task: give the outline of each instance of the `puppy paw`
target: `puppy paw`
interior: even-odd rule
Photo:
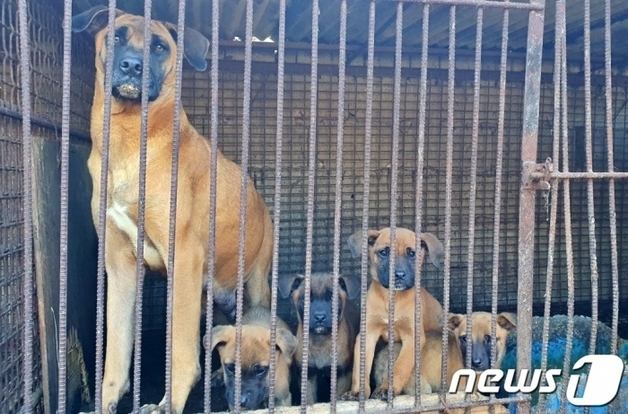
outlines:
[[[342,401],[358,401],[359,399],[359,393],[355,394],[354,394],[350,391],[349,391],[341,395],[339,399]]]
[[[140,414],[159,414],[166,413],[165,407],[153,404],[146,404],[140,408]]]
[[[370,398],[373,399],[377,399],[386,401],[388,396],[388,388],[378,387],[379,388],[375,389]]]

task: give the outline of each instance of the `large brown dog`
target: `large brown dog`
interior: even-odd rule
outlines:
[[[148,144],[147,150],[144,261],[151,269],[165,272],[169,249],[169,217],[177,45],[177,27],[168,23],[151,21],[152,40],[149,65],[143,63],[144,18],[117,11],[115,23],[113,90],[104,90],[104,66],[107,52],[106,41],[108,15],[106,7],[98,6],[72,18],[73,32],[88,31],[95,33],[96,58],[96,77],[91,120],[92,150],[87,164],[93,181],[92,211],[94,223],[98,225],[103,137],[104,103],[106,94],[113,94],[109,151],[105,256],[107,276],[107,338],[102,410],[106,413],[115,413],[118,401],[129,388],[129,372],[133,343],[133,320],[136,286],[136,258],[141,117],[141,88],[142,72],[149,69]],[[172,410],[178,414],[183,410],[189,393],[199,376],[201,297],[206,276],[210,203],[210,149],[209,142],[196,131],[181,110],[174,264],[172,378]],[[216,231],[215,302],[233,320],[237,282],[240,187],[242,170],[218,152],[217,176]],[[270,291],[267,278],[272,254],[272,222],[266,206],[250,180],[247,192],[245,267],[246,293],[249,304],[269,306]],[[195,70],[205,70],[209,41],[198,32],[186,29],[184,36],[185,57]],[[165,400],[158,405],[143,406],[143,413],[163,412]]]
[[[389,296],[389,289],[395,289],[394,328],[395,337],[391,340],[401,343],[400,353],[393,367],[394,378],[393,391],[394,395],[399,395],[411,377],[414,366],[415,334],[415,255],[420,254],[421,264],[427,249],[431,262],[438,268],[445,249],[441,242],[431,233],[421,233],[422,248],[420,252],[416,252],[416,234],[405,228],[397,228],[395,245],[391,247],[390,228],[380,230],[369,230],[368,237],[371,284],[367,293],[366,308],[366,349],[365,356],[366,366],[364,390],[367,397],[371,395],[369,382],[376,345],[379,339],[388,340],[389,314],[388,310]],[[425,343],[425,331],[441,329],[442,323],[442,305],[426,290],[421,288],[421,314],[422,331],[419,333],[422,347]],[[352,385],[351,391],[344,395],[344,399],[356,399],[360,388],[360,334],[356,340]],[[348,244],[354,257],[359,257],[362,232],[358,231],[348,239]],[[387,379],[374,392],[372,398],[386,398],[389,383]],[[394,266],[394,275],[389,275],[390,251],[394,247],[396,255]]]
[[[318,388],[319,382],[326,385],[328,392],[330,381],[332,358],[332,323],[333,274],[323,272],[311,274],[308,361],[308,393],[307,398],[308,404],[330,401],[328,398],[318,398]],[[351,301],[360,294],[360,284],[358,278],[339,276],[338,301],[338,334],[336,343],[337,355],[337,382],[336,391],[339,396],[350,390],[353,364],[355,338],[359,330],[360,315],[357,306]],[[301,275],[290,275],[281,279],[279,285],[281,295],[285,298],[290,296],[297,311],[299,323],[297,331],[298,345],[295,357],[297,368],[301,369],[302,364],[304,300],[304,283],[305,277]]]
[[[241,369],[241,408],[249,410],[258,409],[267,407],[269,395],[269,380],[268,371],[271,352],[270,343],[270,326],[271,314],[265,307],[253,307],[242,316]],[[277,406],[291,406],[291,396],[289,388],[290,376],[290,369],[297,344],[297,339],[290,331],[285,322],[277,318],[276,347],[275,393]],[[236,327],[230,325],[226,326],[217,326],[212,329],[212,343],[206,349],[210,352],[217,346],[222,366],[222,374],[226,390],[226,394],[230,409],[234,410],[235,380]]]

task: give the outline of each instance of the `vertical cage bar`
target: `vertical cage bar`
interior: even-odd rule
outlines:
[[[282,187],[281,183],[282,175],[283,153],[283,128],[284,108],[285,70],[285,46],[286,24],[286,0],[280,0],[279,21],[279,32],[277,54],[277,87],[276,152],[273,230],[273,247],[271,285],[271,315],[277,315],[277,302],[278,298],[277,294],[279,273],[279,245],[281,210],[281,195]],[[275,409],[275,385],[276,357],[274,352],[271,352],[269,366],[269,413],[274,413]],[[271,319],[270,336],[271,349],[275,349],[276,343],[276,318]]]
[[[517,325],[517,366],[519,370],[531,367],[531,334],[533,291],[534,255],[535,206],[536,195],[534,190],[526,190],[522,183],[520,193],[518,246],[520,252],[518,266]],[[521,160],[525,163],[536,163],[539,117],[540,91],[540,77],[541,73],[544,23],[544,9],[529,11],[524,93],[523,126]],[[527,400],[518,405],[518,413],[526,414],[530,413],[530,404]],[[531,0],[531,4],[545,8],[545,0]]]
[[[389,409],[393,409],[394,387],[394,380],[393,371],[395,359],[394,350],[395,326],[395,299],[396,293],[394,277],[395,273],[396,243],[397,209],[397,196],[399,161],[399,132],[401,97],[402,38],[403,34],[403,3],[398,1],[396,12],[395,58],[393,88],[393,120],[392,143],[390,208],[390,240],[389,269],[388,338],[388,386],[387,401]]]
[[[133,371],[133,412],[137,413],[140,409],[141,372],[142,324],[142,316],[144,272],[145,209],[146,189],[147,139],[148,129],[148,85],[150,78],[150,71],[144,70],[142,74],[140,133],[139,173],[138,182],[138,205],[136,267],[136,281],[134,323],[134,348]],[[152,0],[144,0],[144,24],[142,60],[144,67],[150,67],[151,23]]]
[[[423,4],[421,52],[421,66],[419,90],[419,114],[418,127],[417,160],[415,218],[415,225],[416,241],[415,252],[421,252],[421,243],[420,234],[422,230],[423,184],[424,155],[425,147],[425,135],[427,88],[427,77],[430,4]],[[415,264],[416,273],[415,286],[415,341],[416,345],[415,352],[415,400],[414,404],[415,408],[421,407],[421,378],[420,374],[421,366],[421,348],[420,333],[423,328],[421,321],[421,286],[422,264],[421,255],[417,253]]]
[[[24,225],[24,319],[24,407],[27,413],[32,412],[33,402],[33,334],[34,329],[33,312],[33,250],[32,243],[33,239],[32,182],[32,152],[31,129],[31,94],[29,34],[27,0],[19,0],[18,6],[20,65],[20,78],[22,93],[22,143],[23,161]]]
[[[606,110],[605,114],[607,142],[607,155],[608,171],[613,172],[615,168],[614,165],[614,144],[613,121],[613,109],[611,55],[611,4],[610,0],[605,1],[604,21],[605,57],[605,104]],[[619,313],[619,281],[617,240],[615,186],[615,181],[612,177],[609,181],[609,216],[611,251],[612,283],[612,303],[613,313],[612,318],[611,351],[612,355],[617,353],[617,348]]]
[[[65,413],[67,397],[66,393],[67,373],[67,307],[68,269],[67,265],[68,255],[68,211],[69,173],[69,149],[70,109],[71,61],[71,36],[72,0],[65,0],[64,5],[63,30],[62,99],[61,150],[61,163],[60,168],[61,172],[60,195],[60,238],[59,291],[59,305],[58,310],[59,316],[58,337],[58,413]]]
[[[109,154],[109,146],[111,131],[111,119],[112,97],[111,93],[104,93],[104,110],[103,123],[101,165],[99,189],[99,207],[97,232],[98,236],[97,287],[96,308],[96,350],[95,373],[95,409],[97,414],[101,413],[102,405],[103,359],[105,299],[105,246],[106,224],[107,197]],[[109,0],[107,34],[106,40],[107,50],[113,50],[114,44],[114,24],[116,16],[116,0]],[[109,92],[112,88],[113,53],[106,53],[105,67],[104,90]]]
[[[244,78],[242,141],[242,155],[241,162],[242,176],[240,192],[240,218],[238,263],[236,303],[236,319],[235,378],[234,408],[237,413],[241,408],[241,391],[242,333],[242,322],[244,286],[245,254],[246,227],[247,217],[247,197],[249,150],[250,140],[251,80],[252,43],[253,9],[253,0],[246,0],[246,14]]]
[[[445,245],[443,295],[443,314],[448,316],[449,312],[450,288],[451,242],[451,223],[452,195],[453,143],[454,108],[455,86],[455,56],[456,34],[456,6],[450,6],[449,12],[448,63],[447,98],[447,134],[446,157],[445,232]],[[441,389],[440,394],[441,400],[446,404],[446,395],[445,391],[446,387],[447,359],[442,357],[441,364]],[[442,354],[446,355],[445,353],[448,348],[448,329],[447,324],[443,324],[442,341]]]
[[[312,5],[312,21],[311,67],[310,82],[310,118],[308,166],[307,224],[306,235],[306,248],[304,296],[303,333],[301,385],[301,413],[305,414],[307,409],[307,378],[309,350],[309,339],[310,297],[312,266],[312,254],[314,209],[316,158],[317,104],[318,59],[319,11],[319,0],[313,0]]]
[[[342,0],[340,6],[339,54],[338,73],[338,113],[336,167],[335,197],[334,208],[334,239],[333,262],[333,276],[334,280],[332,292],[332,332],[331,336],[332,346],[330,393],[330,412],[334,413],[336,410],[336,404],[338,352],[338,318],[339,294],[338,285],[339,281],[340,253],[341,211],[342,194],[344,126],[345,88],[346,48],[347,28],[347,4],[346,0]]]
[[[375,10],[375,0],[371,0],[369,10],[369,19],[367,61],[366,102],[365,125],[364,156],[363,194],[362,211],[362,225],[361,268],[360,325],[360,332],[359,336],[360,344],[360,360],[359,364],[360,368],[359,403],[359,411],[363,412],[365,408],[365,394],[366,368],[365,363],[366,341],[366,306],[368,275],[368,233],[370,185],[371,151],[372,127],[373,92],[374,64]]]
[[[468,233],[467,272],[467,279],[466,334],[467,338],[472,338],[473,287],[474,271],[475,222],[476,208],[477,184],[477,168],[479,121],[480,80],[482,49],[483,9],[478,7],[476,19],[476,35],[474,69],[474,81],[473,104],[471,156],[469,200],[469,228]],[[472,347],[472,341],[467,341],[466,346],[466,356],[465,367],[471,366]]]
[[[173,298],[175,255],[176,218],[179,160],[181,115],[182,107],[181,99],[182,87],[182,76],[184,49],[185,7],[185,0],[179,0],[178,7],[177,32],[177,51],[175,73],[175,101],[173,121],[173,137],[170,194],[168,264],[167,265],[167,294],[166,337],[165,368],[165,394],[163,400],[166,412],[170,413],[172,409],[172,371],[173,319],[172,315],[174,298]]]
[[[204,405],[204,413],[211,413],[211,388],[212,354],[210,347],[212,342],[213,308],[214,289],[213,280],[215,276],[216,245],[216,210],[217,188],[216,184],[217,170],[218,138],[218,106],[219,84],[219,12],[220,0],[212,0],[212,13],[211,56],[211,66],[210,70],[211,86],[210,143],[210,154],[209,205],[209,227],[208,260],[206,284],[206,330],[205,345],[206,349],[205,362]]]

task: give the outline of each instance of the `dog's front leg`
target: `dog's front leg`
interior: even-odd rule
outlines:
[[[354,350],[354,362],[353,366],[351,391],[350,391],[342,396],[342,400],[357,400],[359,396],[360,386],[360,339],[362,334],[357,334]],[[365,398],[369,398],[371,393],[370,384],[370,376],[374,357],[375,349],[379,335],[367,334],[366,337],[365,360],[365,371],[364,388]],[[369,332],[369,328],[367,325],[367,332]]]
[[[401,347],[399,354],[393,366],[393,395],[395,396],[399,395],[412,377],[414,370],[414,355],[415,345],[412,339],[413,335],[411,334],[402,336]],[[376,389],[373,393],[373,398],[382,399],[386,400],[389,387],[388,379],[388,375],[386,375],[383,380],[381,386]],[[425,342],[423,337],[423,339],[421,343]]]
[[[105,258],[107,274],[106,323],[107,327],[106,350],[102,395],[102,413],[114,414],[119,400],[130,388],[129,377],[133,344],[134,320],[134,309],[136,290],[136,264],[133,246],[115,225],[108,220],[106,229]]]

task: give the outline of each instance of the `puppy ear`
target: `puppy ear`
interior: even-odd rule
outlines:
[[[512,331],[516,329],[516,315],[515,313],[507,312],[503,312],[497,315],[497,321],[498,325],[505,329],[509,331]]]
[[[189,28],[185,28],[184,35],[184,56],[191,66],[198,71],[205,71],[207,68],[207,64],[206,57],[209,50],[210,42],[206,37],[196,30]],[[177,41],[178,33],[178,26],[171,23],[164,23],[175,41]]]
[[[421,233],[420,237],[422,241],[426,245],[429,255],[431,263],[436,267],[440,268],[444,255],[444,246],[440,241],[434,234],[430,233]]]
[[[347,242],[353,258],[358,258],[361,254],[361,250],[362,230],[357,230],[354,234],[350,236]],[[376,230],[368,230],[367,232],[368,244],[369,248],[373,246],[377,238],[379,237],[380,231]]]
[[[451,314],[449,317],[447,322],[449,330],[453,331],[459,327],[462,322],[462,321],[466,319],[466,316],[461,314]]]
[[[282,298],[288,298],[295,290],[299,288],[300,284],[304,281],[304,275],[300,274],[293,274],[280,278],[278,285],[279,291]]]
[[[205,345],[207,350],[212,350],[219,345],[224,345],[229,342],[234,340],[235,336],[235,327],[230,325],[219,325],[212,328],[211,333],[212,340],[210,349],[207,348],[206,340],[204,340]]]
[[[72,17],[72,31],[78,33],[87,30],[92,34],[97,33],[108,25],[108,8],[102,4]],[[124,13],[120,10],[116,9],[116,17],[117,17]]]
[[[289,365],[292,361],[292,358],[296,349],[297,345],[297,338],[288,330],[284,328],[278,328],[276,332],[276,344],[286,360]]]
[[[356,277],[351,277],[339,276],[339,286],[346,292],[348,299],[353,300],[359,295],[361,288],[361,281]]]

